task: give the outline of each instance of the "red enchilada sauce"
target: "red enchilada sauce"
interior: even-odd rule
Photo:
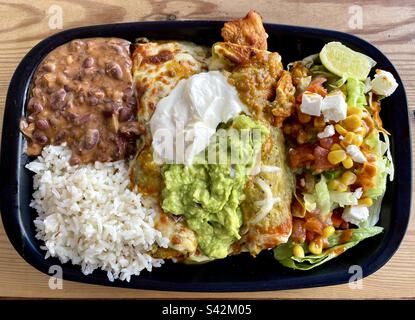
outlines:
[[[36,156],[40,154],[44,146],[49,144],[58,145],[66,142],[72,151],[71,165],[98,161],[105,162],[119,160],[134,154],[136,137],[145,129],[140,128],[135,118],[136,110],[136,99],[134,95],[129,47],[130,43],[125,40],[114,38],[89,38],[91,39],[74,40],[57,48],[48,54],[38,68],[33,79],[27,110],[27,117],[22,120],[20,126],[23,133],[27,138],[28,142],[27,155]]]

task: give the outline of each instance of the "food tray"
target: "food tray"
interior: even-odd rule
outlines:
[[[277,51],[281,54],[284,65],[320,51],[324,44],[331,41],[338,41],[373,58],[377,63],[377,67],[391,72],[400,85],[393,95],[382,102],[382,118],[386,129],[391,133],[391,149],[395,166],[395,181],[389,182],[383,202],[379,225],[385,229],[382,234],[366,240],[351,250],[315,269],[308,271],[298,271],[285,268],[274,259],[271,251],[263,252],[256,258],[244,254],[200,265],[187,265],[168,262],[161,268],[157,268],[151,272],[143,271],[139,277],[133,276],[130,282],[120,281],[110,282],[105,272],[96,270],[92,275],[84,276],[80,268],[69,263],[62,266],[64,279],[86,283],[144,289],[186,291],[252,291],[290,289],[331,285],[348,282],[350,266],[358,265],[362,268],[363,276],[367,276],[379,269],[389,260],[397,249],[405,233],[410,213],[411,193],[411,147],[407,100],[402,82],[394,66],[377,48],[365,41],[349,34],[326,30],[274,24],[263,24],[269,36],[268,41],[270,51]],[[41,244],[35,237],[34,219],[37,213],[29,205],[33,190],[31,173],[24,167],[31,159],[23,153],[24,139],[19,130],[19,120],[24,115],[31,79],[38,65],[49,52],[58,46],[76,38],[103,37],[120,37],[133,42],[135,38],[144,36],[153,39],[179,39],[209,45],[221,40],[220,31],[223,21],[164,21],[160,22],[141,22],[91,26],[67,30],[48,37],[37,45],[26,55],[18,66],[11,80],[6,101],[1,150],[0,176],[1,214],[6,233],[17,251],[30,265],[47,274],[50,266],[60,264],[57,259],[44,259],[45,252],[40,249]]]

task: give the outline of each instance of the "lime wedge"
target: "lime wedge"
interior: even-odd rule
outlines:
[[[331,72],[338,76],[343,77],[350,76],[355,77],[360,80],[365,80],[369,74],[370,70],[376,63],[373,59],[361,53],[352,50],[339,42],[330,42],[325,45],[319,54],[322,64]]]

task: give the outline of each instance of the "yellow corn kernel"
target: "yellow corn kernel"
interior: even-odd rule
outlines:
[[[304,249],[299,245],[295,245],[293,248],[293,255],[298,258],[301,258],[305,256]]]
[[[344,150],[333,150],[335,151],[330,151],[328,154],[328,161],[332,164],[334,165],[339,163],[346,159],[347,156]]]
[[[340,182],[337,188],[337,191],[340,192],[346,192],[347,190],[347,185],[344,185],[346,184]]]
[[[369,207],[373,205],[373,200],[371,198],[367,197],[363,198],[362,198],[358,200],[358,203],[359,205]]]
[[[354,164],[352,159],[351,159],[348,155],[346,159],[342,161],[342,164],[345,169],[349,169],[353,167],[353,163]]]
[[[323,127],[325,126],[325,122],[323,117],[319,116],[321,117],[315,117],[314,120],[314,127],[319,128]]]
[[[332,151],[339,150],[343,150],[343,148],[338,144],[336,143],[332,145],[330,149]]]
[[[358,115],[354,114],[349,116],[342,122],[344,128],[348,130],[353,131],[362,126],[362,121],[360,117]]]
[[[339,134],[344,136],[345,135],[349,132],[343,127],[340,124],[336,124],[335,127],[335,129]]]
[[[348,132],[344,137],[345,138],[341,141],[347,144],[352,144],[354,140],[356,135],[352,132]]]
[[[341,182],[346,185],[351,185],[355,183],[357,179],[357,176],[353,173],[350,171],[345,171],[342,175],[340,179]]]
[[[302,112],[298,112],[298,116],[299,122],[303,124],[307,123],[311,121],[311,116]]]
[[[357,146],[361,146],[363,142],[363,139],[362,135],[358,134],[357,133],[354,137],[353,142],[353,144]]]
[[[334,234],[335,230],[336,229],[332,226],[326,226],[325,228],[324,226],[323,233],[323,237],[326,238],[327,238]]]
[[[311,241],[308,247],[308,248],[311,253],[315,255],[318,255],[322,253],[322,243],[320,243],[316,241]]]
[[[336,179],[332,179],[334,180],[330,180],[328,184],[329,189],[333,190],[337,190],[338,187],[340,182]]]
[[[366,136],[367,130],[365,126],[362,126],[355,130],[355,131],[358,135],[362,136],[363,139]]]
[[[348,106],[347,113],[348,117],[350,115],[355,115],[353,114],[360,116],[362,116],[363,112],[363,109],[358,107],[352,106]]]

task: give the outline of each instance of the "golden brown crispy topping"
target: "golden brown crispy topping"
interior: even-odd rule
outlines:
[[[272,109],[272,113],[276,118],[273,125],[279,126],[282,124],[283,120],[291,115],[293,111],[294,102],[294,98],[295,88],[293,84],[291,74],[287,71],[283,70],[281,76],[277,82],[276,91],[276,97],[274,101],[274,108]]]
[[[251,9],[244,18],[232,21],[225,23],[222,29],[221,34],[225,42],[229,42],[241,45],[244,45],[263,50],[267,50],[267,41],[268,35],[265,31],[262,22],[261,16]]]
[[[296,63],[295,61],[290,71],[292,76],[293,82],[294,85],[296,86],[300,83],[301,79],[305,78],[305,77],[309,76],[309,70],[305,67],[301,61],[297,61]]]
[[[213,45],[213,50],[214,54],[226,61],[226,64],[232,67],[243,65],[250,63],[254,60],[268,61],[270,52],[262,50],[259,50],[253,47],[240,45],[228,42],[220,42]]]

